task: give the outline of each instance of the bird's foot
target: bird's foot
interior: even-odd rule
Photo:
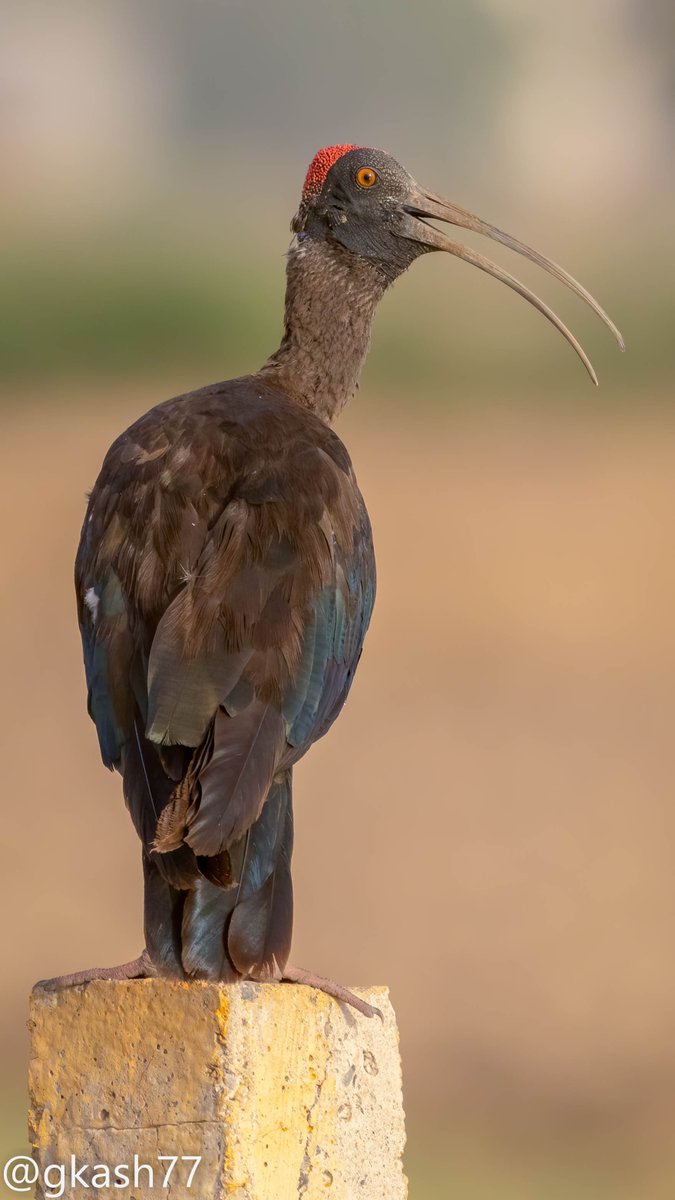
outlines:
[[[351,1006],[367,1017],[379,1016],[383,1020],[381,1011],[360,998],[344,986],[324,977],[309,971],[287,964],[281,978],[282,982],[300,983],[324,992],[334,998]]]
[[[146,949],[135,959],[128,962],[111,967],[85,969],[77,972],[39,981],[34,985],[35,989],[42,989],[48,991],[55,991],[82,984],[95,980],[124,980],[155,977],[157,972]]]

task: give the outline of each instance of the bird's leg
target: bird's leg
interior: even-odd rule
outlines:
[[[332,997],[353,1007],[367,1017],[379,1016],[383,1020],[381,1011],[358,997],[343,985],[307,970],[287,964],[281,977],[281,981],[303,984],[324,992]]]
[[[54,991],[86,983],[95,980],[124,980],[155,977],[158,973],[145,948],[142,953],[135,959],[117,966],[87,969],[49,979],[38,981],[34,987],[50,991]]]

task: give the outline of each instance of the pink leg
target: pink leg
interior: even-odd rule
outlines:
[[[376,1015],[383,1019],[381,1011],[358,997],[344,986],[326,978],[298,967],[287,965],[282,976],[282,981],[303,984],[317,989],[355,1008],[365,1016],[370,1018]]]
[[[35,984],[35,988],[53,991],[89,982],[95,980],[124,980],[138,978],[147,978],[156,976],[157,972],[145,948],[140,956],[132,961],[108,968],[92,968],[40,981]]]

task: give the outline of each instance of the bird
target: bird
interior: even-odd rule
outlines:
[[[373,610],[377,576],[371,526],[349,455],[332,424],[356,390],[379,300],[414,261],[432,251],[448,252],[503,282],[540,311],[572,346],[596,384],[595,372],[582,347],[552,309],[506,270],[440,231],[432,221],[476,232],[531,260],[586,301],[624,349],[620,332],[589,292],[559,266],[515,238],[420,185],[393,157],[375,148],[343,143],[318,150],[306,173],[287,258],[284,328],[280,346],[256,372],[177,396],[150,409],[121,434],[108,450],[88,502],[74,568],[90,717],[95,723],[103,764],[121,774],[124,798],[142,846],[145,946],[138,958],[118,966],[81,971],[44,982],[47,987],[66,987],[99,978],[120,979],[156,976],[187,980],[294,982],[321,989],[371,1018],[377,1011],[342,985],[290,963],[292,924],[293,768],[334,723],[350,692]]]

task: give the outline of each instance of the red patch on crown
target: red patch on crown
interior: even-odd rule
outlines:
[[[334,163],[346,153],[359,147],[349,144],[325,147],[318,151],[311,162],[304,182],[302,194],[303,198],[318,194],[321,190],[328,172]]]

